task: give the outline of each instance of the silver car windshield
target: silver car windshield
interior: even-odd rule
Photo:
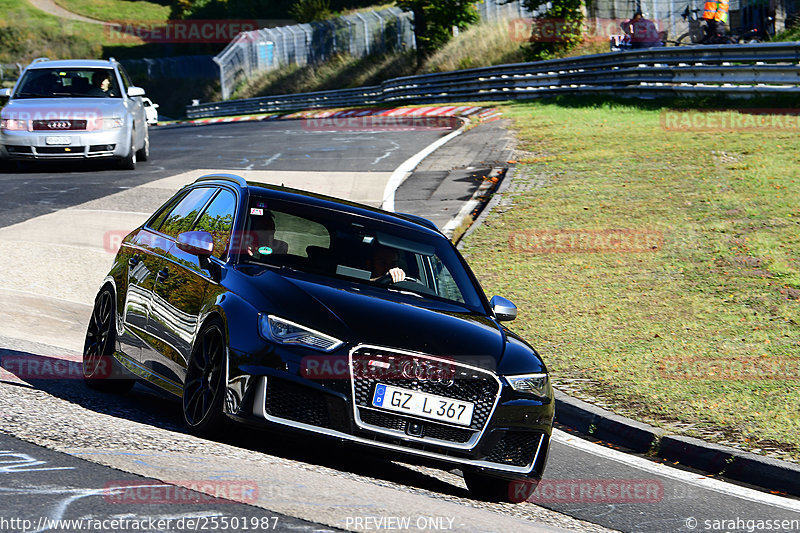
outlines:
[[[18,98],[59,98],[68,97],[91,98],[121,98],[121,92],[113,69],[107,68],[37,68],[26,71],[13,97]]]

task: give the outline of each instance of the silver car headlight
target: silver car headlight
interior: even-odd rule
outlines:
[[[120,117],[112,117],[103,119],[103,129],[113,129],[120,128],[124,126],[124,119]]]
[[[0,119],[0,129],[10,131],[29,131],[29,121],[22,119],[7,118],[5,119]]]
[[[533,395],[539,397],[547,397],[549,389],[549,378],[547,373],[536,373],[534,374],[529,374],[505,376],[510,386],[516,391]]]
[[[342,345],[343,341],[317,331],[273,315],[259,314],[259,332],[263,338],[281,344],[302,346],[326,352],[330,352]]]

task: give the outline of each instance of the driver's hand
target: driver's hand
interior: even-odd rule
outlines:
[[[405,280],[406,276],[404,270],[398,267],[393,267],[395,268],[390,269],[387,274],[391,276],[393,283],[397,283]]]

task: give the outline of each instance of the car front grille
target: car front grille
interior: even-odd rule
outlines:
[[[425,441],[431,439],[450,442],[461,447],[472,446],[488,422],[497,400],[500,390],[500,383],[492,372],[467,365],[457,361],[418,354],[407,354],[377,347],[360,347],[350,353],[350,368],[353,396],[357,422],[362,428],[387,433],[393,433]],[[473,403],[475,407],[470,426],[460,426],[441,421],[390,412],[371,406],[371,400],[378,383]],[[433,368],[441,372],[420,376],[403,373],[404,365],[422,369]],[[412,420],[416,425],[416,431],[409,431],[409,424]]]
[[[52,120],[33,120],[33,131],[47,131],[51,132],[66,131],[79,131],[86,130],[87,126],[87,120],[56,119]]]
[[[543,435],[539,433],[519,431],[507,431],[493,447],[485,459],[486,461],[496,463],[521,467],[528,466],[534,459]]]

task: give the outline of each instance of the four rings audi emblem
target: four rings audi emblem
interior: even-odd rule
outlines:
[[[401,374],[408,379],[415,379],[421,381],[426,381],[434,383],[439,383],[447,387],[454,385],[454,377],[452,372],[444,368],[441,368],[424,361],[405,361],[401,367]]]
[[[68,129],[71,127],[71,123],[68,121],[50,121],[47,123],[47,127],[51,129]]]

